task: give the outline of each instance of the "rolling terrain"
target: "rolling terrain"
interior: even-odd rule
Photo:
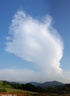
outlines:
[[[1,96],[1,94],[5,95],[6,96],[10,96],[8,95],[15,96],[70,96],[70,84],[63,84],[60,82],[48,82],[50,83],[46,82],[42,84],[48,85],[49,84],[49,86],[47,90],[46,91],[42,89],[38,86],[37,85],[39,83],[35,83],[35,82],[31,84],[29,83],[25,84],[14,83],[14,85],[12,82],[4,81],[0,81],[0,96]],[[51,85],[58,85],[54,87],[50,86]],[[32,84],[36,84],[36,87],[33,85]]]

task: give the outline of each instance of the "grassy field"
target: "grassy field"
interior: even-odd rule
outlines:
[[[1,82],[0,80],[0,88],[12,88],[12,86],[6,83],[5,85],[2,80]]]
[[[46,93],[40,93],[28,91],[25,90],[15,89],[9,84],[6,83],[6,84],[1,81],[0,82],[0,89],[1,93],[0,91],[1,94],[3,89],[3,93],[8,94],[9,93],[13,93],[11,94],[16,93],[17,95],[18,96],[70,96],[70,94],[54,94],[50,93],[44,94]],[[4,92],[5,89],[6,92]],[[0,94],[0,96],[1,96],[1,95]]]
[[[5,94],[8,93],[6,94],[10,93],[14,93],[19,94],[16,96],[48,96],[45,94],[40,94],[36,92],[26,91],[27,90],[14,89],[11,85],[3,83],[4,82],[0,81],[0,89],[3,90],[3,89],[6,90]],[[0,93],[1,93],[1,92],[0,91]],[[4,95],[4,92],[3,93]]]
[[[31,95],[29,96],[34,96],[34,95],[39,93],[35,92],[27,91],[26,90],[14,89],[11,85],[3,83],[4,82],[0,81],[0,92],[1,90],[0,94],[2,91],[2,89],[4,93],[4,89],[7,93],[21,93],[25,94],[25,93],[29,95],[27,96]]]

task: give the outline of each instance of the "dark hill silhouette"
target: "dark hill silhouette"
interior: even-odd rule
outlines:
[[[50,86],[56,86],[63,85],[63,83],[56,81],[49,81],[44,83],[43,83],[39,85],[40,87],[45,88],[49,87]]]

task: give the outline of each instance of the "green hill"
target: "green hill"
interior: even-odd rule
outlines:
[[[33,92],[24,90],[13,88],[12,84],[11,83],[11,82],[4,81],[0,81],[0,92],[4,92],[11,93],[11,92],[18,93],[23,93],[30,94],[26,96],[35,96],[33,95],[35,94],[39,94],[37,92]],[[27,95],[23,95],[25,96]]]
[[[0,89],[3,88],[12,88],[12,86],[8,83],[10,82],[4,81],[0,81]]]

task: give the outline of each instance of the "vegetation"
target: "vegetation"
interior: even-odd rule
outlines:
[[[10,93],[10,92],[14,93],[12,92],[21,93],[26,93],[29,95],[20,95],[22,96],[70,96],[70,84],[66,84],[59,86],[49,86],[46,90],[38,86],[37,87],[29,83],[25,84],[13,83],[5,81],[0,81],[0,92],[5,92]],[[49,95],[47,95],[47,94],[48,94]],[[18,94],[18,96],[19,96],[19,95]]]
[[[46,90],[38,86],[38,87],[35,86],[29,83],[25,84],[11,84],[13,88],[18,89],[30,91],[37,92],[46,92]]]
[[[12,84],[13,83],[7,82],[7,81],[0,81],[0,94],[1,92],[6,92],[6,93],[17,93],[18,94],[19,93],[20,95],[17,96],[33,96],[37,94],[39,94],[37,92],[27,91],[27,90],[23,90],[21,86],[22,84]],[[28,94],[28,95],[23,95],[23,94]],[[18,86],[19,85],[19,86]],[[16,87],[16,88],[15,87]],[[17,88],[18,87],[18,88]]]

